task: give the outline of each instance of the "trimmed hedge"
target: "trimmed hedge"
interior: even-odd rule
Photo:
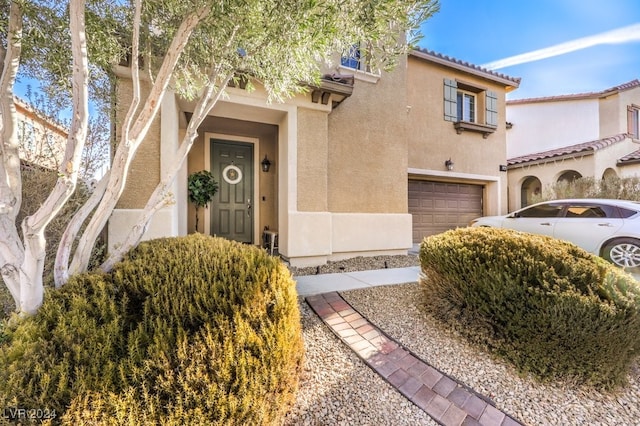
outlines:
[[[195,233],[187,237],[162,239],[143,243],[108,275],[86,274],[75,277],[60,290],[50,292],[37,315],[26,319],[7,333],[8,340],[0,346],[0,406],[55,410],[62,424],[162,424],[166,425],[199,424],[272,424],[280,422],[294,400],[303,357],[303,346],[299,310],[295,285],[287,268],[276,258],[267,255],[265,250]]]
[[[437,318],[454,327],[470,340],[483,345],[512,363],[519,371],[532,373],[542,379],[568,379],[598,387],[611,388],[626,383],[628,372],[640,353],[640,286],[633,277],[601,259],[569,243],[543,236],[492,228],[461,228],[426,238],[421,244],[420,259],[424,276],[422,280],[427,308]]]

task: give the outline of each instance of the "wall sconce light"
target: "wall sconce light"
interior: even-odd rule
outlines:
[[[449,159],[444,162],[445,166],[448,171],[452,171],[453,169],[454,164],[450,157]]]
[[[271,164],[270,160],[266,157],[268,156],[266,154],[265,156],[261,163],[262,171],[265,172],[269,172],[269,171]]]

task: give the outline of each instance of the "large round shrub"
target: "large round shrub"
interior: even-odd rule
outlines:
[[[161,239],[143,243],[110,273],[105,275],[87,274],[75,277],[62,290],[49,292],[38,314],[21,322],[7,333],[7,341],[0,346],[0,406],[56,410],[58,420],[65,424],[270,424],[279,423],[293,401],[301,367],[303,346],[295,284],[284,264],[261,249],[198,234],[180,238]]]
[[[546,237],[508,230],[488,228],[461,228],[426,238],[421,244],[420,259],[424,277],[421,281],[424,288],[426,305],[433,315],[458,329],[466,337],[489,348],[513,363],[521,371],[530,372],[542,378],[566,378],[597,386],[611,387],[624,383],[632,365],[640,353],[640,287],[633,277],[572,244]]]

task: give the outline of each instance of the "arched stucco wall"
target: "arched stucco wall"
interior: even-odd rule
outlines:
[[[532,204],[536,201],[535,197],[542,195],[542,183],[538,177],[534,176],[527,176],[521,180],[520,187],[520,196],[519,207],[525,207]]]
[[[563,170],[557,174],[557,178],[554,181],[559,182],[563,180],[569,182],[578,179],[582,177],[581,173],[575,170]]]
[[[616,171],[612,168],[608,168],[603,172],[602,179],[616,178],[618,175]]]

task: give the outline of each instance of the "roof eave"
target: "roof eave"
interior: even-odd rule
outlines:
[[[536,165],[540,165],[548,163],[553,163],[559,161],[563,161],[569,159],[574,159],[579,157],[592,156],[596,151],[592,149],[571,153],[550,157],[535,159],[530,160],[507,165],[508,170],[526,167]]]
[[[412,50],[409,54],[418,58],[444,66],[455,69],[492,81],[502,84],[505,86],[507,92],[511,91],[519,87],[520,79],[512,79],[498,75],[482,68],[471,66],[451,60],[441,56],[435,55],[419,50]]]

